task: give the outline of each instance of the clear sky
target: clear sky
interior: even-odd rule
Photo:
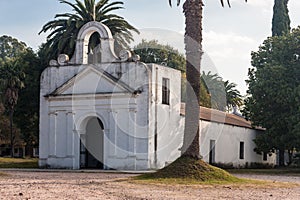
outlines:
[[[247,78],[247,72],[250,65],[250,55],[251,51],[256,51],[265,38],[271,35],[271,29],[272,11],[274,0],[248,0],[248,4],[241,0],[231,0],[232,8],[222,8],[218,0],[204,0],[205,5],[204,9],[203,24],[204,27],[203,32],[204,37],[203,44],[204,50],[210,59],[205,58],[203,69],[214,67],[214,71],[219,73],[225,80],[229,80],[238,84],[238,88],[244,95],[247,88],[245,82]],[[141,30],[142,34],[137,37],[137,44],[142,38],[153,39],[157,39],[162,43],[169,44],[183,52],[184,17],[182,11],[182,6],[170,8],[168,4],[168,0],[123,0],[125,9],[117,12],[137,28]],[[0,0],[0,35],[9,35],[18,39],[24,42],[29,46],[36,50],[41,43],[45,41],[46,34],[37,35],[46,22],[53,19],[56,13],[62,13],[71,11],[69,7],[59,3],[58,0]],[[293,28],[297,27],[300,23],[300,5],[300,1],[292,0],[289,3],[290,16]],[[174,0],[174,5],[176,4],[176,0]]]

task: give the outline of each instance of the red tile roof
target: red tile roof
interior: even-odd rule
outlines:
[[[248,121],[242,117],[234,114],[228,113],[221,111],[213,109],[200,106],[200,114],[199,119],[207,121],[209,121],[226,124],[236,126],[254,129],[263,130],[265,130],[259,127],[254,127],[252,126],[250,121]],[[185,105],[183,102],[181,105],[181,109],[180,111],[181,115],[185,115]]]

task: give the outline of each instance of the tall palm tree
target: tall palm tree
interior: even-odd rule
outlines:
[[[25,75],[21,69],[20,71],[20,65],[17,61],[13,60],[10,60],[6,62],[6,64],[2,67],[0,67],[0,83],[1,87],[4,91],[4,100],[5,106],[8,112],[9,112],[10,128],[10,132],[11,152],[11,157],[14,157],[14,144],[13,125],[13,118],[14,110],[18,100],[18,94],[19,90],[23,88],[24,84],[23,80],[25,77]]]
[[[186,63],[186,70],[187,80],[189,84],[187,84],[187,93],[189,96],[186,103],[186,109],[184,138],[183,145],[181,150],[183,156],[186,156],[199,159],[200,157],[199,132],[199,109],[200,101],[199,95],[200,83],[200,69],[202,54],[203,54],[202,47],[202,23],[203,5],[203,0],[186,0],[183,5],[183,11],[185,15],[185,37]],[[177,6],[181,5],[180,4],[180,0],[177,0]],[[172,5],[172,0],[168,0],[171,7]],[[224,5],[224,0],[220,0],[223,7]],[[229,0],[227,0],[228,4],[230,7]]]
[[[226,97],[226,105],[228,110],[232,109],[236,107],[240,107],[243,103],[242,95],[240,93],[236,88],[237,85],[234,83],[229,83],[228,79],[227,81],[224,82],[224,85]]]
[[[47,37],[47,41],[43,48],[48,52],[46,53],[50,55],[48,59],[57,57],[58,54],[64,53],[69,55],[73,54],[78,33],[81,27],[88,22],[93,21],[103,22],[102,23],[109,27],[116,41],[116,49],[127,48],[130,42],[133,41],[133,37],[131,31],[138,33],[140,32],[130,24],[122,17],[115,14],[110,13],[115,10],[123,9],[123,2],[119,1],[110,2],[110,0],[99,0],[97,3],[96,0],[84,0],[83,2],[80,0],[75,0],[75,3],[71,3],[70,0],[59,0],[60,3],[66,4],[73,8],[74,13],[56,14],[55,19],[45,24],[39,34],[43,32],[52,31]],[[100,43],[99,38],[96,37],[96,35],[92,35],[91,42],[94,46]]]
[[[207,90],[210,95],[211,104],[211,108],[223,111],[227,110],[226,109],[226,96],[225,92],[224,83],[221,77],[216,73],[217,74],[212,74],[210,70],[207,74],[203,71],[201,75],[201,78],[205,84],[205,86]]]

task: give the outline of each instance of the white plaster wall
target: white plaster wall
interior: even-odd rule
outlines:
[[[152,72],[152,99],[151,104],[152,122],[151,126],[153,131],[149,143],[150,147],[149,148],[151,164],[151,168],[162,168],[167,164],[174,161],[178,157],[180,156],[180,152],[178,150],[181,144],[183,129],[183,122],[180,117],[181,93],[181,75],[180,71],[165,67],[153,64],[148,65]],[[168,78],[170,82],[170,104],[168,105],[162,104],[162,78]],[[157,152],[154,148],[155,142],[155,135],[157,135]]]
[[[209,162],[210,140],[215,140],[215,163],[226,164],[231,164],[235,167],[245,167],[247,162],[248,166],[252,163],[261,163],[275,165],[276,163],[276,155],[268,156],[267,161],[263,161],[263,156],[258,154],[253,151],[255,147],[255,143],[253,141],[256,137],[257,134],[264,134],[257,130],[212,122],[200,120],[201,131],[200,138],[200,153],[203,158],[206,162]],[[166,163],[174,160],[180,156],[180,146],[182,148],[183,128],[177,134],[177,138],[174,139],[173,151],[168,151],[164,152],[162,151],[158,153],[163,154],[158,156],[160,158],[158,168],[162,168]],[[239,149],[240,141],[243,141],[245,146],[244,155],[244,159],[239,159]],[[159,138],[164,141],[160,141],[161,144],[166,143],[174,138],[170,135],[164,138]],[[169,153],[172,152],[173,155],[169,161],[168,158],[163,156],[165,153]],[[185,127],[184,126],[184,117],[181,117],[181,127]]]
[[[99,94],[80,96],[76,96],[66,95],[46,98],[45,96],[52,92],[74,76],[88,66],[88,65],[76,66],[52,67],[46,69],[41,76],[40,110],[40,159],[39,163],[41,167],[64,168],[68,168],[79,169],[79,140],[80,134],[85,134],[84,125],[84,120],[91,116],[98,116],[104,124],[104,163],[107,168],[139,170],[149,168],[148,145],[149,129],[148,125],[149,121],[149,93],[150,89],[148,68],[142,64],[136,63],[112,63],[110,64],[89,65],[89,67],[100,68],[116,76],[121,75],[120,80],[134,89],[139,89],[142,93],[138,95],[127,94],[109,95],[97,95]],[[98,89],[99,80],[93,75],[89,74],[90,78],[84,78],[76,82],[76,86],[72,90],[83,94],[96,84]],[[104,87],[115,92],[110,84],[100,84]],[[116,92],[122,92],[118,87]]]
[[[201,124],[200,148],[200,152],[206,162],[210,161],[209,160],[210,140],[215,140],[215,162],[225,164],[231,164],[235,167],[243,167],[247,164],[254,163],[266,163],[275,164],[274,154],[272,157],[268,156],[268,160],[263,162],[263,156],[258,154],[254,152],[255,144],[253,140],[255,139],[257,134],[260,134],[258,130],[241,127],[218,123],[201,120],[200,122]],[[244,159],[240,159],[239,154],[240,142],[244,142]]]

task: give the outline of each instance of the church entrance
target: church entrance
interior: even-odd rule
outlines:
[[[88,120],[86,127],[86,132],[80,136],[80,167],[82,168],[103,169],[104,167],[103,163],[104,145],[103,146],[104,133],[103,128],[104,130],[103,124],[100,119],[96,117],[93,117]]]

